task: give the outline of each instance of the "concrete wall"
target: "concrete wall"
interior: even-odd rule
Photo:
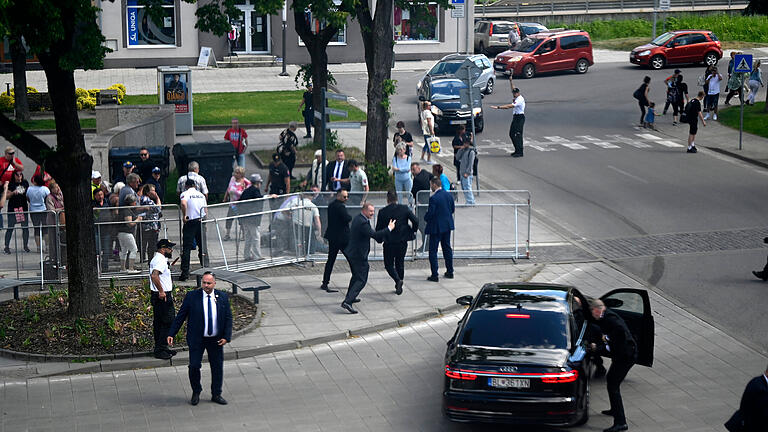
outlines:
[[[97,135],[91,140],[86,141],[87,149],[94,159],[93,169],[105,173],[109,173],[108,157],[110,149],[114,147],[142,147],[165,146],[169,148],[173,146],[175,138],[175,109],[173,105],[154,105],[118,106],[96,106]],[[171,157],[169,170],[174,168],[174,161]]]

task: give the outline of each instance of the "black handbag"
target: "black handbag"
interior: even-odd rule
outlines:
[[[736,410],[727,422],[723,423],[726,429],[731,432],[741,432],[745,431],[744,422],[742,414],[740,410]]]

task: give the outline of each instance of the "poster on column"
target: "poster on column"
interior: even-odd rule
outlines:
[[[164,104],[175,104],[175,113],[188,113],[189,111],[187,87],[187,75],[182,73],[167,73],[163,75],[164,89]]]

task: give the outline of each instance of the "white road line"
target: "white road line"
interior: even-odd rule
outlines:
[[[595,141],[591,143],[602,148],[607,149],[612,149],[621,148],[621,147],[608,142],[600,141]]]
[[[575,136],[576,138],[580,138],[589,141],[601,141],[597,138],[593,137],[589,135],[583,135],[581,136]]]
[[[568,142],[569,141],[564,138],[559,136],[545,136],[544,138],[548,140],[553,142],[558,143]]]
[[[631,138],[625,137],[621,135],[606,135],[612,138],[616,141],[638,148],[650,148],[651,145],[643,143]]]
[[[568,148],[576,150],[586,149],[588,148],[580,144],[568,142],[563,142],[558,144]]]
[[[613,166],[607,166],[607,168],[611,169],[621,174],[640,182],[648,184],[647,183],[649,182],[646,180],[626,172]]]
[[[556,151],[556,149],[554,148],[537,145],[533,145],[529,144],[525,146],[531,148],[544,152],[551,151]]]
[[[676,143],[672,141],[666,140],[659,140],[661,141],[656,141],[657,144],[667,147],[683,147],[683,145],[681,144]]]
[[[645,133],[643,134],[634,134],[637,136],[644,139],[653,140],[662,140],[663,138],[656,136],[652,134]]]

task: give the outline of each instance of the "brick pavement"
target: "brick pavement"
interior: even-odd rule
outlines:
[[[232,431],[479,431],[493,428],[447,423],[440,414],[441,369],[446,340],[453,332],[461,311],[420,322],[328,343],[225,362],[225,396],[231,403],[225,407],[215,406],[204,399],[197,408],[187,404],[190,393],[184,365],[143,370],[28,379],[6,379],[0,386],[0,401],[3,407],[0,431],[38,430],[42,431],[97,430],[121,431],[146,430],[209,431],[213,429]],[[655,367],[634,367],[622,388],[632,431],[717,431],[736,406],[746,381],[764,370],[767,359],[655,293],[650,292],[656,325]],[[533,281],[573,284],[589,295],[598,295],[619,286],[642,287],[638,282],[603,262],[531,266],[525,277]],[[463,267],[457,273],[473,282],[458,280],[438,284],[446,300],[458,294],[473,293],[483,280],[520,280],[522,273],[515,266],[493,267],[493,276],[487,267]],[[604,380],[593,380],[590,422],[576,431],[600,430],[610,425],[609,419],[597,413],[608,406]],[[373,305],[381,301],[369,286],[364,292],[360,309],[371,314]],[[418,283],[418,294],[406,293],[402,298],[435,295]],[[209,373],[203,368],[204,389],[210,381]]]

